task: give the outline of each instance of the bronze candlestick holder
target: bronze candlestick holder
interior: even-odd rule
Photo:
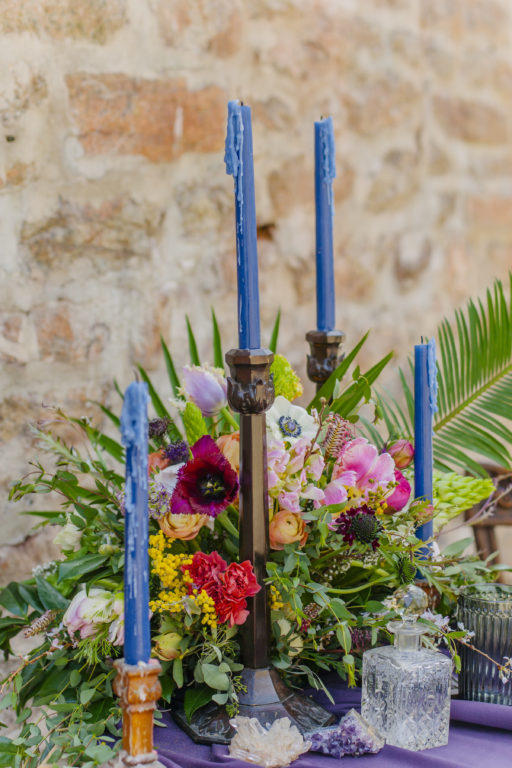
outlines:
[[[225,354],[231,375],[228,379],[228,400],[231,407],[240,414],[240,484],[239,501],[240,561],[248,560],[252,562],[256,578],[262,589],[253,597],[248,599],[249,616],[241,629],[241,646],[243,667],[242,679],[247,691],[239,695],[239,715],[257,718],[262,724],[271,723],[277,718],[286,717],[304,734],[331,723],[333,716],[314,701],[288,688],[270,664],[270,612],[268,591],[264,583],[269,545],[266,440],[266,421],[265,412],[274,402],[274,389],[270,371],[273,354],[267,349],[250,350],[234,349]],[[185,731],[197,742],[229,744],[234,734],[226,710],[213,702],[195,712],[189,723],[182,710],[173,711],[173,716]]]
[[[345,336],[344,332],[336,330],[328,331],[313,330],[306,333],[306,339],[310,346],[310,353],[307,357],[307,373],[310,380],[315,383],[318,392],[329,377],[336,369],[343,358],[339,353],[339,348],[343,341]]]

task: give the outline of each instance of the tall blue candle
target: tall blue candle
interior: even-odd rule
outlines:
[[[260,329],[256,216],[254,181],[251,112],[250,108],[235,101],[229,101],[228,108],[227,134],[225,145],[225,156],[226,172],[234,177],[234,184],[236,216],[237,275],[238,285],[238,313],[239,349],[258,349],[260,345]]]
[[[126,389],[121,418],[122,441],[126,448],[125,549],[125,568],[124,591],[125,621],[124,657],[126,663],[136,665],[139,661],[148,662],[150,657],[149,592],[148,533],[148,421],[147,417],[148,389],[146,382],[132,382]]]
[[[335,327],[335,299],[334,276],[333,247],[333,226],[334,208],[332,182],[336,175],[335,162],[335,148],[332,117],[315,122],[315,192],[316,214],[316,280],[317,302],[317,329],[323,331],[332,331]]]
[[[415,447],[414,463],[415,479],[415,497],[428,499],[431,504],[433,499],[433,416],[437,408],[437,372],[435,342],[432,338],[427,344],[420,344],[415,346],[414,409]],[[425,542],[433,536],[433,521],[429,521],[417,529],[416,535]],[[426,547],[422,554],[429,555]]]

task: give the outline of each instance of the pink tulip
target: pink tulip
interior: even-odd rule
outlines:
[[[395,462],[395,466],[399,469],[403,469],[410,465],[414,457],[414,448],[410,441],[405,439],[401,439],[392,442],[387,448],[387,452],[392,456]]]
[[[183,373],[184,389],[189,399],[198,406],[204,416],[210,417],[216,415],[221,409],[227,405],[227,383],[223,370],[204,364],[201,366],[183,366]]]
[[[400,510],[408,503],[411,493],[411,487],[409,482],[397,468],[394,473],[397,484],[391,494],[386,499],[387,506],[386,513],[391,514]]]

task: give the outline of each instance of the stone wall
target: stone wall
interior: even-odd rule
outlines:
[[[38,452],[28,425],[47,413],[40,405],[60,404],[75,414],[94,413],[87,399],[117,403],[111,380],[129,383],[136,360],[148,368],[163,388],[165,377],[158,342],[162,332],[180,364],[187,361],[184,313],[190,314],[204,359],[210,356],[209,306],[216,308],[226,348],[236,343],[236,286],[232,179],[224,174],[223,151],[227,99],[239,97],[252,106],[264,339],[269,335],[277,307],[282,309],[282,348],[303,372],[304,332],[314,326],[314,263],[313,120],[332,114],[337,142],[335,245],[338,326],[346,331],[350,346],[370,327],[375,328],[361,360],[365,365],[394,347],[401,362],[421,334],[431,334],[441,317],[505,273],[512,263],[512,8],[508,0],[59,0],[3,0],[0,16],[0,385],[3,446],[0,467],[2,544],[21,542],[32,522],[7,501],[7,488]],[[20,572],[22,548],[3,550],[3,577]]]

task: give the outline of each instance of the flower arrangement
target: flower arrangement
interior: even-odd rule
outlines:
[[[456,641],[468,642],[464,628],[452,630],[437,618],[451,612],[459,585],[496,577],[491,566],[474,556],[463,556],[464,546],[440,552],[432,542],[434,557],[425,562],[415,528],[431,518],[448,521],[446,475],[436,475],[436,506],[412,497],[411,484],[414,450],[408,435],[397,435],[379,448],[358,429],[358,407],[371,399],[372,376],[355,370],[352,382],[341,392],[340,370],[325,398],[316,397],[307,409],[296,403],[303,387],[285,357],[276,354],[272,369],[277,398],[267,414],[267,462],[270,551],[267,582],[273,629],[273,664],[289,679],[303,678],[319,688],[323,671],[334,670],[351,684],[357,680],[361,652],[382,639],[394,608],[387,600],[395,588],[414,579],[418,568],[439,596],[437,611],[423,617],[436,638],[443,636],[457,661]],[[37,643],[4,682],[1,707],[15,706],[21,735],[10,744],[0,738],[0,764],[34,767],[49,756],[89,768],[107,760],[116,748],[120,710],[112,693],[113,659],[120,654],[123,641],[124,453],[114,436],[59,411],[38,430],[41,445],[56,458],[55,470],[33,463],[32,472],[12,488],[13,499],[54,492],[62,498],[59,510],[29,512],[60,528],[56,538],[63,558],[36,569],[31,579],[11,583],[1,592],[0,645],[8,655],[11,639],[22,630]],[[238,559],[238,492],[239,446],[238,417],[228,408],[219,336],[214,336],[215,367],[200,364],[193,343],[192,365],[184,367],[181,382],[165,343],[163,349],[172,388],[166,395],[173,407],[164,405],[144,370],[155,413],[149,427],[149,501],[152,653],[162,661],[163,701],[182,695],[187,716],[213,699],[235,714],[241,688],[238,630],[248,617],[247,601],[265,586],[257,583],[250,562]],[[489,496],[495,488],[489,479],[457,476],[457,511]],[[83,451],[69,445],[59,435],[59,424],[75,427],[86,440]],[[118,415],[102,406],[114,429],[119,427]],[[33,716],[33,707],[43,707],[44,728]],[[347,354],[345,372],[356,353]]]

